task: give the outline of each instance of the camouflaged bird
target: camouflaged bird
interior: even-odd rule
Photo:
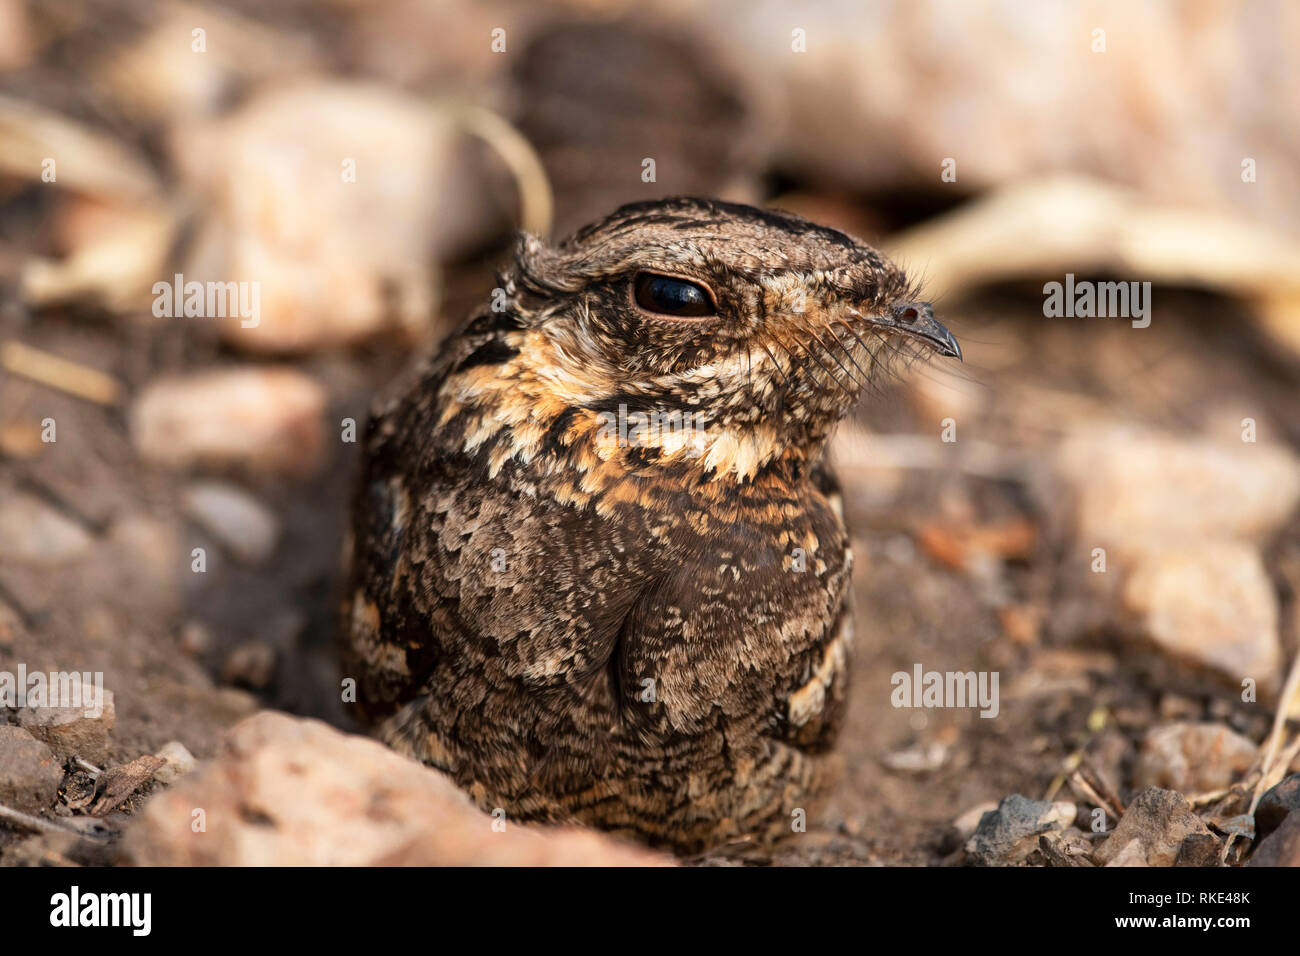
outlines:
[[[392,747],[449,774],[484,808],[517,820],[581,822],[689,853],[732,839],[778,837],[828,782],[827,754],[842,718],[851,632],[849,535],[824,449],[833,427],[889,359],[932,351],[959,357],[959,347],[896,267],[864,243],[790,215],[717,201],[679,199],[628,205],[555,247],[525,235],[490,304],[474,315],[377,407],[368,429],[350,536],[350,577],[344,611],[345,675],[358,679],[359,702]]]

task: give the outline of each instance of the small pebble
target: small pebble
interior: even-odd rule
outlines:
[[[154,772],[154,779],[163,784],[169,785],[195,769],[197,762],[191,752],[179,741],[170,741],[157,752],[156,756],[166,762]]]

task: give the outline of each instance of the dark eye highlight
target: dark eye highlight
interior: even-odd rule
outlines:
[[[649,312],[676,317],[701,317],[717,314],[710,292],[702,285],[685,280],[652,273],[639,273],[634,280],[634,297],[637,305]]]

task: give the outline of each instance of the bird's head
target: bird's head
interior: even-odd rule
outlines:
[[[898,269],[880,253],[848,236],[788,214],[711,200],[674,199],[627,205],[556,246],[527,235],[521,239],[513,267],[503,276],[494,306],[466,325],[450,385],[460,377],[458,404],[486,391],[517,403],[502,416],[524,430],[514,446],[535,454],[544,440],[567,444],[595,440],[602,460],[622,460],[633,470],[689,465],[708,480],[748,480],[778,460],[800,469],[819,455],[831,429],[890,361],[931,352],[960,358],[959,345]]]

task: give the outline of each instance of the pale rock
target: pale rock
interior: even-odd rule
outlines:
[[[1065,439],[1053,461],[1052,480],[1043,489],[1073,527],[1074,553],[1088,558],[1090,571],[1098,571],[1096,549],[1105,550],[1105,574],[1084,575],[1090,588],[1099,595],[1099,616],[1129,635],[1150,640],[1170,657],[1218,672],[1235,685],[1250,677],[1265,696],[1276,689],[1280,674],[1279,609],[1275,591],[1258,550],[1290,517],[1300,499],[1300,460],[1286,448],[1264,444],[1185,438],[1118,425],[1088,427]]]
[[[0,562],[13,562],[38,567],[58,567],[75,561],[89,551],[93,539],[80,525],[35,497],[20,491],[4,490],[0,492]]]
[[[315,381],[294,369],[252,366],[219,369],[184,377],[170,377],[153,382],[137,399],[131,411],[131,431],[136,448],[146,460],[173,468],[238,466],[254,471],[299,475],[310,472],[319,461],[323,449],[325,392]]]
[[[1188,794],[1206,793],[1227,787],[1241,778],[1256,758],[1258,748],[1252,741],[1223,726],[1207,723],[1177,722],[1158,726],[1149,730],[1141,743],[1133,777],[1133,785],[1138,788],[1158,787]]]
[[[393,329],[413,340],[426,329],[435,309],[437,286],[431,263],[437,259],[442,225],[439,214],[461,139],[451,119],[431,104],[394,89],[346,80],[273,85],[227,116],[178,129],[171,142],[181,174],[191,189],[207,198],[212,211],[184,270],[185,280],[258,282],[259,317],[220,319],[224,336],[233,346],[258,353],[293,352],[337,346]]]
[[[1300,194],[1300,145],[1291,120],[1300,113],[1300,9],[1286,3],[1270,8],[1270,16],[1247,17],[1232,3],[1152,5],[1096,0],[1044,7],[1005,0],[983,5],[938,0],[831,2],[791,6],[777,0],[720,0],[703,4],[673,3],[685,30],[710,44],[708,54],[743,77],[774,155],[812,181],[831,180],[861,191],[896,188],[900,182],[926,183],[964,196],[1000,183],[1030,181],[1064,168],[1132,186],[1180,205],[1226,206],[1293,230],[1300,224],[1300,205],[1287,199]],[[1261,173],[1258,185],[1243,186],[1238,175],[1246,141]],[[1267,105],[1235,91],[1265,87],[1272,93]],[[889,142],[889,149],[845,148],[848,143]],[[946,158],[953,158],[954,181],[940,181]],[[915,69],[917,50],[930,55],[925,70]],[[1276,170],[1277,181],[1265,185],[1265,169]],[[1038,243],[1053,242],[1050,223]],[[807,53],[792,52],[801,37]]]
[[[1215,539],[1236,539],[1260,542],[1281,526],[1300,502],[1300,461],[1286,448],[1259,443],[1218,443],[1117,426],[1085,430],[1066,440],[1057,453],[1055,468],[1069,495],[1077,539],[1088,549],[1101,545],[1125,557],[1177,544],[1198,544]]]
[[[212,536],[239,561],[251,565],[260,565],[270,557],[280,536],[281,524],[275,513],[243,489],[224,482],[207,481],[190,484],[183,496],[183,505],[187,515]]]
[[[1133,838],[1126,842],[1104,865],[1111,867],[1148,867],[1145,849],[1140,840]]]
[[[166,762],[154,772],[153,779],[165,785],[170,785],[193,771],[197,765],[197,761],[188,749],[178,741],[170,741],[161,748],[155,756]]]
[[[1131,803],[1112,833],[1094,853],[1094,862],[1104,866],[1173,866],[1185,841],[1194,834],[1208,834],[1209,830],[1182,796],[1175,792],[1152,787],[1141,792]]]
[[[95,692],[94,687],[86,687],[79,674],[72,672],[72,683],[81,685],[81,690],[71,692],[81,694],[82,706],[32,706],[30,702],[18,712],[19,725],[63,757],[79,757],[92,763],[103,764],[109,753],[109,735],[115,723],[115,706],[113,692],[102,687],[102,698],[94,708],[91,697]]]
[[[672,863],[670,859],[599,833],[572,828],[532,828],[507,819],[503,830],[494,829],[494,818],[482,812],[444,775],[395,753],[372,739],[340,732],[319,721],[263,711],[231,728],[217,757],[171,787],[153,794],[127,830],[124,847],[129,858],[138,865],[243,865],[328,866],[353,865],[656,865]],[[195,807],[204,810],[205,830],[198,833],[192,828]]]
[[[1238,687],[1243,679],[1252,678],[1265,693],[1276,689],[1281,665],[1281,650],[1278,635],[1279,613],[1276,594],[1256,547],[1241,543],[1220,540],[1190,547],[1148,552],[1136,560],[1122,587],[1123,612],[1131,623],[1131,631],[1152,641],[1169,656],[1217,671]]]

